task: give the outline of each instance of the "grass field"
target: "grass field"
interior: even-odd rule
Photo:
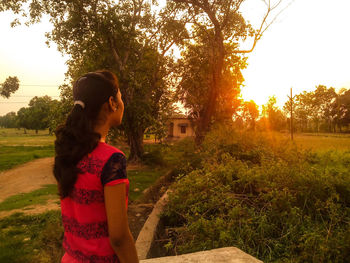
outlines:
[[[34,130],[27,130],[27,134],[24,134],[23,130],[13,129],[5,129],[1,128],[0,131],[0,171],[8,170],[16,166],[30,161],[38,158],[49,157],[54,155],[54,149],[53,144],[55,137],[48,134],[48,131],[39,131],[37,135]]]
[[[350,134],[343,134],[321,133],[298,133],[294,134],[294,142],[291,142],[290,138],[290,134],[284,133],[270,132],[272,133],[264,133],[272,139],[284,140],[288,143],[295,143],[299,147],[317,152],[324,152],[333,150],[334,151],[350,151]]]
[[[55,139],[55,135],[49,135],[48,130],[39,130],[37,135],[34,130],[26,130],[27,134],[24,134],[23,129],[19,130],[14,128],[15,129],[12,129],[0,128],[0,146],[44,146],[53,145]]]
[[[298,134],[295,136],[295,140],[297,144],[304,148],[309,149],[316,151],[326,151],[333,150],[342,151],[346,151],[350,150],[350,135],[324,134]]]

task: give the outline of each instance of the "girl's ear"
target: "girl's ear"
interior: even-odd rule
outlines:
[[[110,96],[108,102],[110,111],[116,111],[117,106],[116,103],[115,98],[114,100],[113,96]]]

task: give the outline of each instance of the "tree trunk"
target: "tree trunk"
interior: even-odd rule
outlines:
[[[122,93],[122,97],[124,104],[124,115],[123,120],[125,127],[125,132],[128,142],[129,147],[130,145],[130,154],[128,158],[128,162],[135,163],[140,162],[144,152],[143,141],[144,133],[144,129],[137,127],[137,125],[134,118],[132,118],[132,114],[128,110],[128,106],[131,102],[133,98],[132,90],[129,87],[128,79],[125,71],[121,71],[119,80],[121,93]]]
[[[144,133],[140,128],[139,130],[133,131],[128,135],[128,139],[130,143],[130,154],[128,160],[129,162],[136,163],[140,161],[143,155],[144,151],[143,141]]]
[[[195,133],[196,137],[195,138],[196,145],[200,145],[203,141],[206,133],[209,131],[212,119],[214,115],[217,104],[217,99],[219,92],[222,79],[222,72],[224,61],[225,52],[223,42],[223,37],[221,36],[221,32],[216,32],[215,41],[215,45],[212,52],[210,59],[212,66],[212,82],[209,88],[209,98],[207,103],[204,107],[204,111],[202,115],[199,119]]]

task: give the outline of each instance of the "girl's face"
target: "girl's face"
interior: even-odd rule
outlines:
[[[113,111],[111,118],[111,125],[115,127],[120,125],[122,122],[123,115],[124,109],[124,104],[122,100],[120,91],[119,88],[116,97],[116,103],[114,108]]]

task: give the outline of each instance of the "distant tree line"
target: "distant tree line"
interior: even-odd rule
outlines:
[[[48,129],[51,134],[54,126],[57,121],[56,119],[57,113],[57,109],[61,102],[57,100],[52,100],[52,98],[48,96],[38,97],[36,96],[29,101],[28,107],[23,107],[16,112],[10,112],[3,116],[0,116],[0,127],[9,128],[23,128],[25,134],[27,129],[37,130],[36,131],[37,134],[39,129],[40,130]]]
[[[350,117],[350,90],[342,89],[337,93],[334,88],[328,88],[323,85],[318,85],[314,91],[305,91],[294,96],[293,111],[294,127],[294,131],[299,132],[344,132],[349,131]],[[11,128],[23,128],[24,132],[28,129],[40,130],[48,129],[51,134],[60,123],[64,121],[65,117],[72,107],[71,89],[67,84],[60,87],[61,93],[61,100],[53,100],[50,96],[36,97],[32,98],[27,107],[23,107],[17,112],[12,112],[0,117],[0,127]],[[277,105],[277,101],[275,97],[270,97],[268,102],[262,106],[261,112],[254,101],[247,101],[237,100],[235,103],[235,110],[233,113],[233,119],[234,125],[238,128],[253,130],[268,130],[281,131],[290,129],[290,101],[286,102],[282,110]],[[147,129],[161,137],[166,136],[166,124],[163,122],[155,122]],[[174,109],[168,107],[168,115],[174,112]],[[114,131],[115,135],[119,131]],[[161,118],[165,120],[166,116]]]
[[[293,128],[295,132],[342,132],[349,131],[350,117],[350,90],[342,89],[337,93],[333,87],[328,88],[323,85],[317,85],[314,91],[304,91],[293,96]],[[263,107],[260,113],[258,106],[253,101],[245,102],[241,101],[236,111],[233,116],[233,120],[236,126],[240,128],[255,130],[276,130],[274,131],[290,130],[290,117],[291,101],[289,100],[286,102],[282,109],[278,108],[276,99],[273,95]]]
[[[305,91],[295,96],[293,109],[294,121],[294,130],[301,132],[342,132],[344,129],[347,130],[350,123],[350,90],[342,89],[337,93],[333,87],[328,88],[323,85],[318,85],[314,91],[307,92]],[[286,114],[290,114],[290,101],[288,101],[283,108]]]

